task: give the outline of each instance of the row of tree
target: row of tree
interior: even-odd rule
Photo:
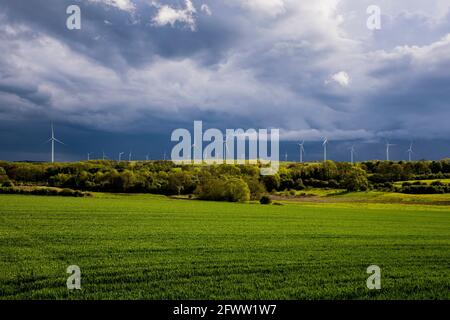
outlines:
[[[121,192],[141,192],[170,195],[195,195],[201,199],[212,200],[245,201],[251,199],[259,199],[266,192],[289,190],[302,190],[309,187],[320,188],[338,188],[353,191],[362,191],[370,188],[379,189],[392,188],[392,183],[398,181],[450,178],[450,160],[435,161],[405,162],[372,161],[355,164],[329,161],[322,163],[288,163],[281,166],[277,174],[270,176],[260,176],[260,165],[177,165],[168,161],[119,162],[98,160],[94,161],[71,163],[24,163],[0,162],[0,184],[37,185],[88,191]]]

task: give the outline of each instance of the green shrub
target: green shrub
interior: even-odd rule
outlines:
[[[14,185],[12,181],[8,180],[7,179],[4,183],[3,181],[2,187],[14,187]]]
[[[271,200],[269,196],[263,195],[265,196],[262,196],[260,200],[260,204],[264,205],[271,204],[272,201]]]
[[[268,192],[272,192],[274,190],[279,190],[281,182],[280,176],[277,174],[272,175],[264,176],[262,179],[265,186]]]
[[[342,186],[349,191],[364,191],[368,189],[369,184],[367,176],[367,173],[362,169],[358,167],[352,167],[352,168],[345,176],[342,182]]]
[[[250,191],[248,186],[246,182],[239,178],[232,177],[232,178],[227,179],[225,182],[225,200],[231,202],[242,202],[249,201],[250,199]]]
[[[200,183],[195,192],[199,199],[208,200],[220,201],[239,202],[250,201],[250,191],[247,183],[240,178],[233,177],[229,177],[213,178],[211,177],[204,179]]]
[[[422,184],[418,185],[414,184],[413,185],[406,187],[402,188],[401,191],[402,193],[413,194],[442,194],[447,192],[445,191],[447,191],[445,187],[426,185]]]
[[[255,200],[260,199],[262,194],[266,192],[264,185],[258,180],[258,178],[252,176],[252,177],[245,176],[244,179],[248,186],[250,191],[250,198],[251,200]]]
[[[336,189],[340,187],[339,183],[336,180],[332,179],[328,181],[328,187],[334,189]]]
[[[11,186],[7,187],[4,186],[0,188],[0,194],[24,194],[33,195],[56,196],[63,196],[80,197],[89,196],[92,194],[82,192],[77,190],[67,189],[60,190],[52,188],[43,187],[33,188],[24,188]]]
[[[297,190],[304,190],[306,188],[304,184],[302,179],[300,178],[296,180],[295,179],[294,185],[294,189]]]

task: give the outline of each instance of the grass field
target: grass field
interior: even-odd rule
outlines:
[[[179,200],[147,195],[118,195],[98,194],[92,198],[47,197],[12,195],[0,195],[0,298],[5,299],[318,299],[450,299],[450,206],[343,203],[286,203],[282,206],[271,206]],[[80,266],[82,275],[82,291],[69,291],[66,287],[66,268],[73,264]],[[366,268],[373,264],[381,266],[382,290],[368,290],[366,286]]]
[[[387,204],[404,204],[408,205],[412,204],[427,205],[438,205],[450,207],[450,194],[407,194],[391,192],[372,191],[362,192],[347,192],[341,189],[308,189],[301,192],[297,191],[295,196],[286,196],[281,193],[277,193],[275,197],[286,201],[305,202],[336,203],[369,203],[378,204],[382,203]]]

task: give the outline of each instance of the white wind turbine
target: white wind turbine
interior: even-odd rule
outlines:
[[[298,145],[300,148],[300,163],[304,162],[303,161],[303,157],[305,152],[304,145],[305,141],[303,139],[302,143],[299,143]]]
[[[226,160],[227,158],[228,153],[229,149],[228,146],[228,142],[230,137],[226,136],[223,140],[223,159]],[[244,157],[243,159],[245,159],[245,154]]]
[[[195,151],[197,146],[196,143],[194,143],[191,145],[192,151],[192,157],[191,157],[195,164]],[[165,159],[165,154],[164,157]]]
[[[413,161],[412,160],[412,156],[414,152],[413,151],[413,142],[411,142],[410,145],[409,149],[407,150],[409,162]]]
[[[54,143],[57,142],[61,144],[65,145],[64,143],[59,140],[55,138],[54,134],[54,130],[53,123],[51,123],[51,137],[50,139],[46,141],[46,143],[51,142],[51,162],[54,163],[55,156],[54,151]]]
[[[129,155],[129,162],[131,162],[132,157],[132,153],[130,150]]]
[[[354,164],[354,162],[355,148],[353,145],[350,149],[351,161],[352,164]]]
[[[92,153],[87,153],[87,160],[90,161],[90,157]]]
[[[288,162],[288,154],[286,150],[285,155],[285,162]]]
[[[327,148],[328,140],[325,136],[323,139],[322,147],[323,146],[324,162],[328,161],[327,160]]]
[[[389,161],[390,159],[390,147],[395,146],[395,144],[390,144],[389,141],[386,141],[386,161]]]
[[[124,154],[124,152],[120,152],[119,155],[118,161],[120,162],[123,154]]]

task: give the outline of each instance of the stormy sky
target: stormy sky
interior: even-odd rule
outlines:
[[[393,159],[406,159],[410,141],[414,141],[415,159],[438,159],[450,156],[450,0],[214,0],[33,0],[0,0],[0,160],[49,160],[50,145],[43,143],[50,137],[50,123],[54,121],[57,137],[67,144],[57,146],[56,160],[64,161],[84,159],[88,151],[98,158],[103,151],[111,158],[116,158],[119,152],[132,153],[135,159],[158,159],[171,150],[170,133],[177,128],[192,129],[194,120],[202,120],[205,128],[279,128],[281,132],[280,158],[298,159],[297,141],[305,140],[306,160],[318,160],[321,156],[320,140],[324,135],[330,140],[329,157],[335,160],[348,160],[350,146],[355,145],[358,160],[383,159],[386,140],[394,144],[391,153]],[[74,4],[81,8],[81,30],[70,30],[66,27],[67,7]],[[370,15],[366,11],[371,4],[381,8],[381,30],[369,30],[366,22]]]

